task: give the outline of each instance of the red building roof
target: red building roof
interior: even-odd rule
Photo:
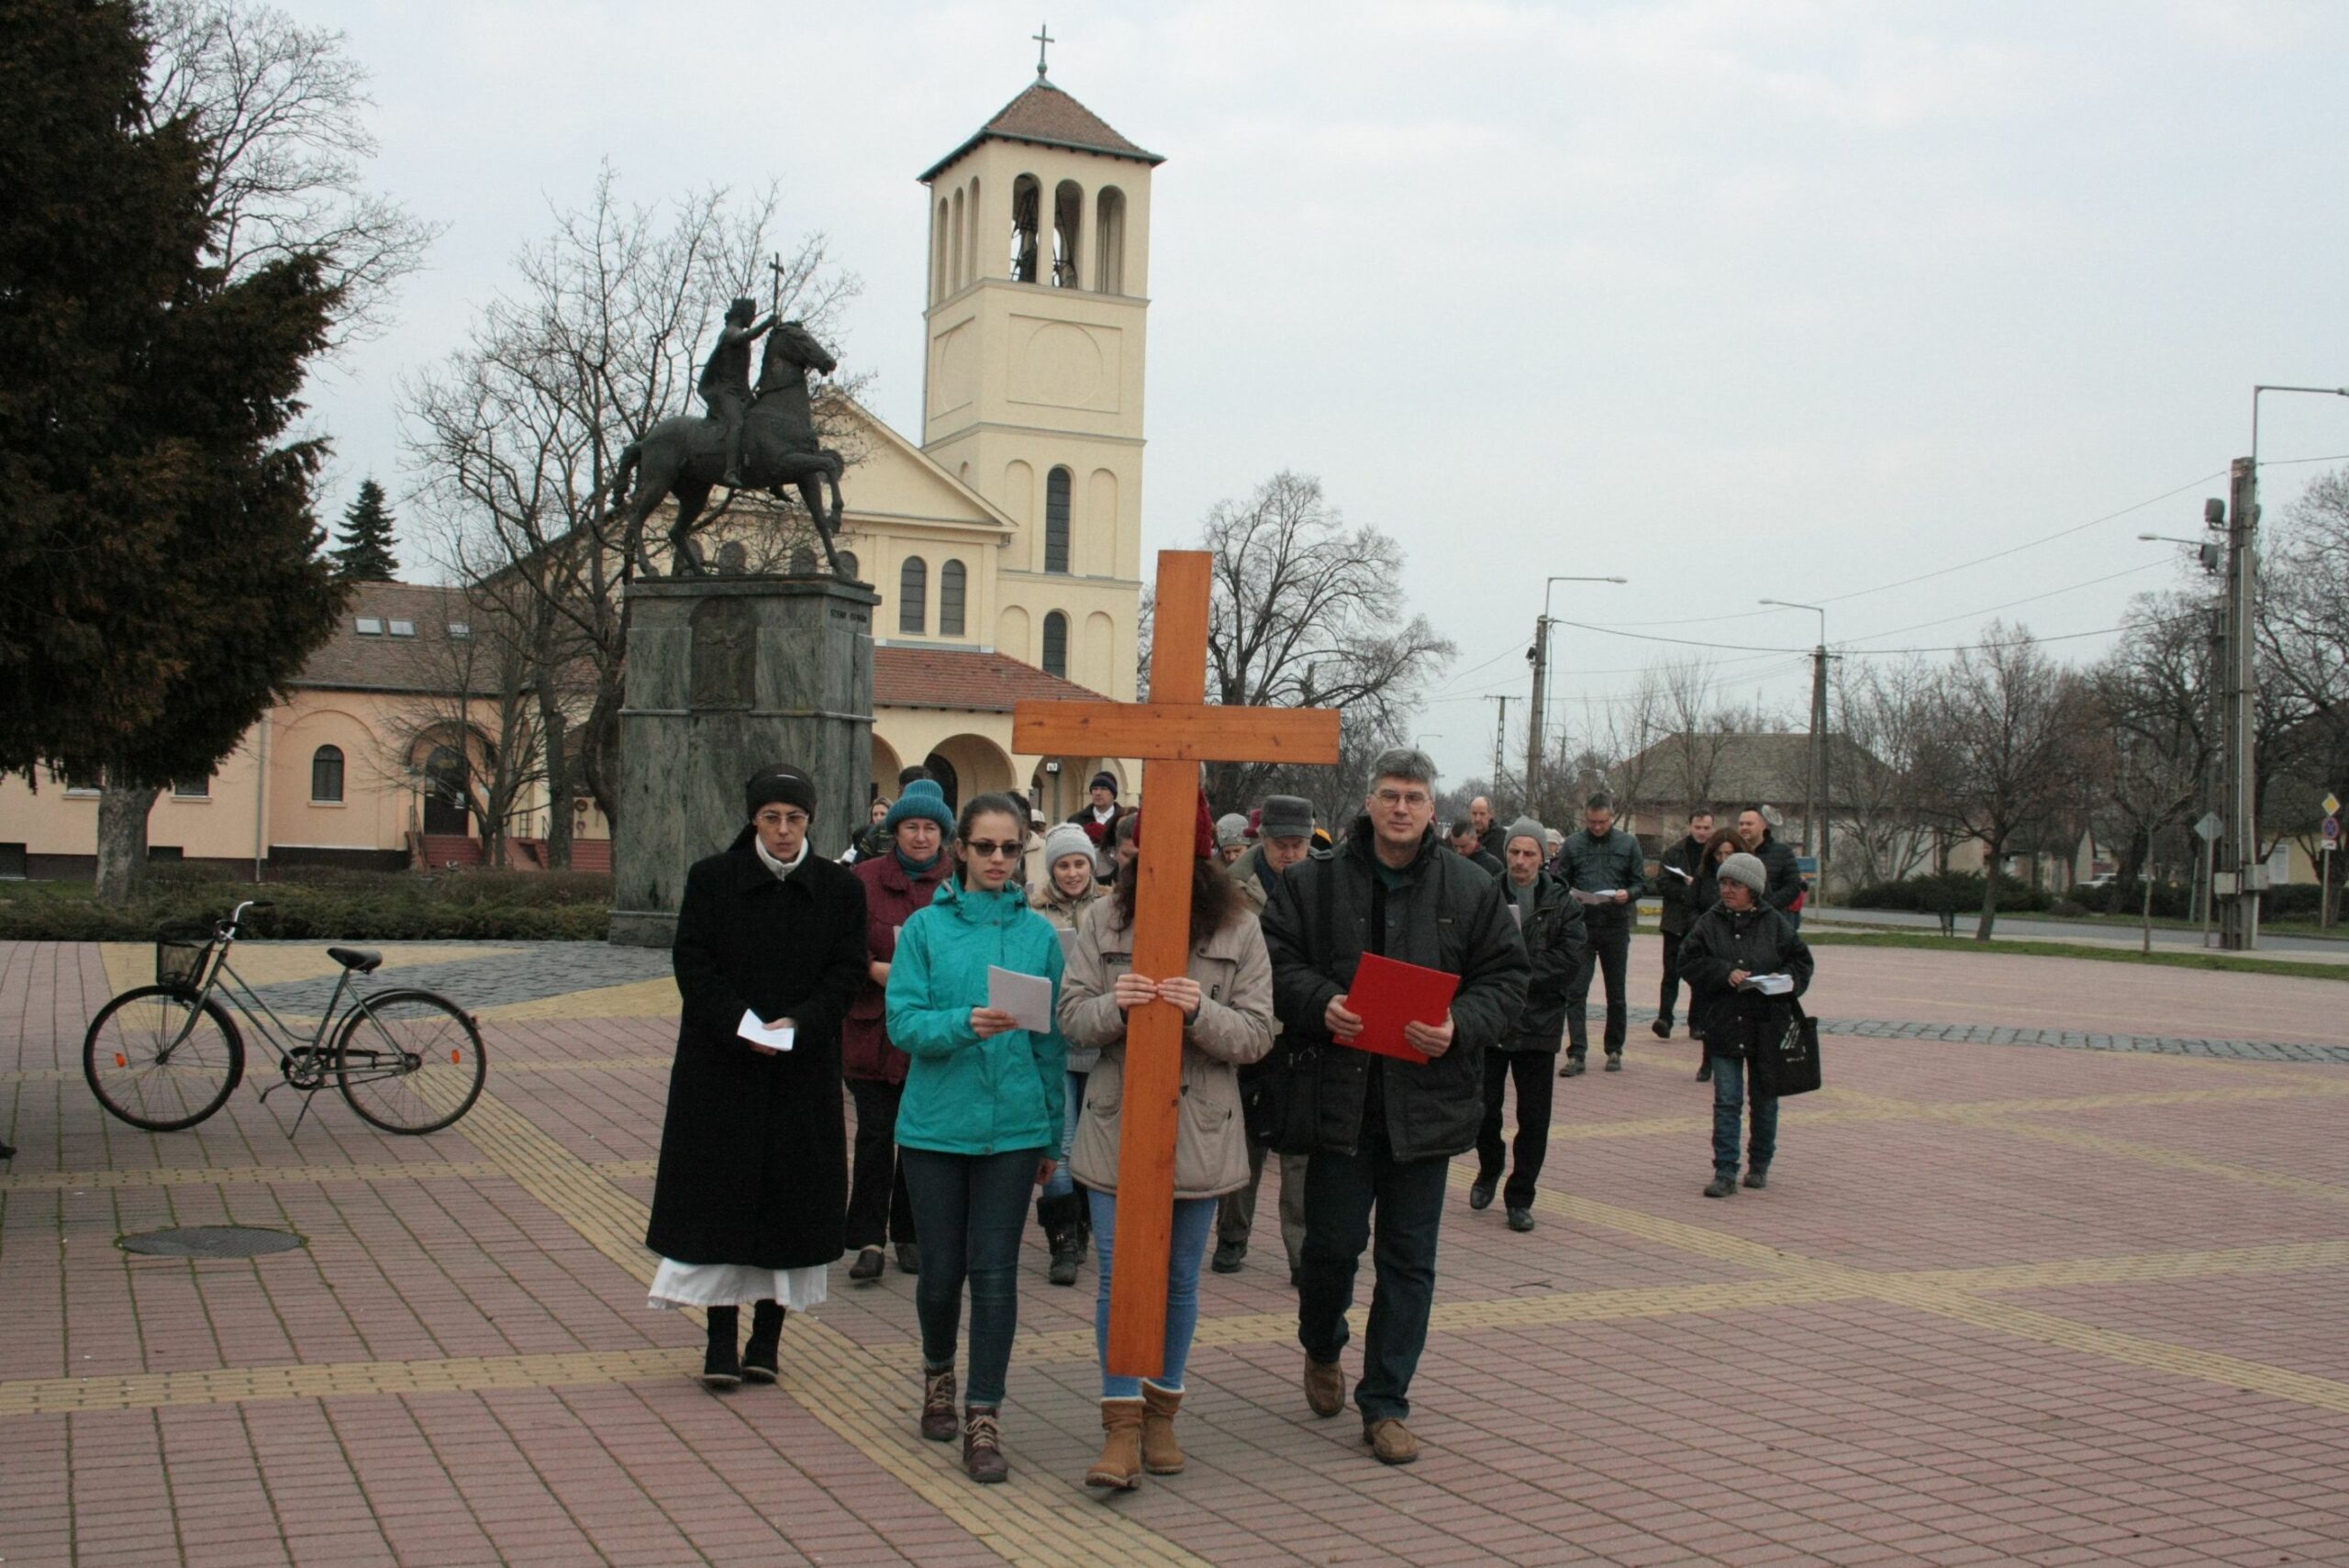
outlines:
[[[874,706],[883,706],[958,709],[1008,713],[1019,699],[1085,701],[1108,700],[1103,695],[999,653],[918,647],[877,647],[874,651]]]
[[[930,181],[979,143],[991,138],[1127,159],[1152,166],[1164,161],[1163,156],[1147,151],[1121,135],[1079,102],[1048,80],[1040,78],[1008,104],[979,130],[918,177],[923,182]]]

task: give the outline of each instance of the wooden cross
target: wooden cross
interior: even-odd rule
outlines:
[[[1209,761],[1333,763],[1339,760],[1340,714],[1336,710],[1246,708],[1204,703],[1212,557],[1204,551],[1160,552],[1149,701],[1139,704],[1020,701],[1014,707],[1014,748],[1030,754],[1142,758],[1144,815],[1139,842],[1133,972],[1154,980],[1186,975],[1199,764]],[[1162,1367],[1185,1021],[1175,1006],[1160,1000],[1130,1013],[1126,1045],[1108,1368],[1116,1375],[1157,1376]]]

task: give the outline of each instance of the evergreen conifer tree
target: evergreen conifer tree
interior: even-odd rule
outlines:
[[[386,507],[384,491],[371,477],[362,482],[354,500],[345,512],[343,527],[336,535],[337,549],[331,552],[340,577],[346,581],[392,581],[399,564],[392,551],[394,520]]]

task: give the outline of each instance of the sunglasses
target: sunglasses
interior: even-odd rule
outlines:
[[[1012,858],[1020,853],[1023,846],[1016,841],[1002,841],[966,840],[963,843],[968,854],[975,859]]]

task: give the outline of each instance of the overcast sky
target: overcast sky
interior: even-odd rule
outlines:
[[[1040,6],[1054,32],[1052,78],[1130,139],[1155,151],[1144,548],[1189,543],[1204,508],[1285,467],[1318,474],[1350,518],[1390,531],[1408,550],[1410,597],[1461,650],[1419,730],[1450,777],[1490,769],[1497,693],[1521,694],[1545,575],[1623,574],[1628,586],[1558,584],[1553,613],[1642,632],[1762,648],[1807,648],[1816,617],[1755,609],[1758,596],[1830,600],[1830,640],[1865,649],[1956,643],[1999,611],[2045,637],[2113,627],[2132,593],[2179,579],[2170,555],[2138,531],[2188,533],[2248,439],[2254,383],[2349,384],[2348,8],[2323,1],[1907,5],[1753,0],[1583,5],[906,5],[287,4],[301,18],[344,28],[378,101],[375,183],[448,230],[397,304],[397,325],[314,389],[319,423],[337,439],[331,508],[370,471],[398,489],[397,377],[447,352],[554,206],[580,203],[607,156],[636,199],[698,183],[781,184],[788,231],[820,228],[866,288],[848,317],[841,359],[876,373],[871,402],[898,429],[918,436],[926,223],[916,177],[1031,80]],[[1558,633],[1553,725],[1625,690],[1666,646],[1575,628]],[[2263,460],[2349,454],[2349,399],[2265,398]],[[1801,711],[1807,662],[1740,648],[1715,653],[1732,688]],[[1884,585],[2076,528],[2065,539],[1903,587]],[[2267,473],[2271,518],[2317,466]],[[2183,486],[2182,494],[2093,527],[2076,527]],[[1511,703],[1512,753],[1522,757],[1524,705]],[[2086,659],[2101,638],[2054,645]]]

